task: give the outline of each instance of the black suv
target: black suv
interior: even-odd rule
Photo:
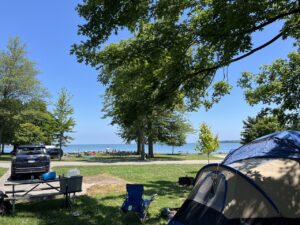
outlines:
[[[50,147],[52,148],[46,148],[46,152],[50,155],[51,158],[56,158],[60,160],[61,160],[61,159],[63,156],[63,150],[59,148],[55,147]]]
[[[46,153],[45,146],[41,145],[22,145],[24,146],[19,146],[15,152],[11,162],[11,178],[13,179],[21,175],[39,175],[49,171],[50,165],[50,156]]]

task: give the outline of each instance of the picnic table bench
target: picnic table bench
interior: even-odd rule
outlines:
[[[76,192],[81,192],[82,176],[76,176],[74,177],[69,177],[57,178],[53,180],[47,180],[35,179],[25,180],[7,181],[3,186],[11,186],[11,191],[6,191],[6,194],[10,197],[6,200],[10,200],[12,203],[12,213],[15,214],[15,205],[17,200],[24,200],[43,199],[47,199],[52,198],[58,195],[65,195],[65,206],[70,208],[71,204],[70,198],[71,194],[75,195]],[[17,189],[18,186],[22,189]]]

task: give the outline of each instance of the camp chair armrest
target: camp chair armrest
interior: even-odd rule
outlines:
[[[153,194],[149,197],[149,201],[150,199],[151,201],[159,194],[156,193],[154,194]]]

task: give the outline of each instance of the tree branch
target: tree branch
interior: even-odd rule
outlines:
[[[280,33],[270,40],[262,45],[254,49],[243,55],[228,61],[221,63],[219,63],[214,66],[204,69],[200,70],[190,74],[191,75],[196,75],[201,73],[210,71],[218,69],[224,66],[226,66],[232,63],[240,60],[251,55],[256,52],[266,47],[271,44],[277,40],[281,37],[282,37],[285,32],[286,31],[281,31]]]
[[[255,26],[247,31],[246,32],[246,33],[253,32],[254,32],[274,22],[277,20],[285,17],[296,13],[300,13],[300,7],[297,8],[292,10],[288,12],[280,14],[274,17],[269,19],[266,21],[262,23],[257,26]]]

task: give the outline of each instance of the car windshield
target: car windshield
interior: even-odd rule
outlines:
[[[17,153],[18,154],[27,155],[40,154],[45,153],[45,151],[43,147],[20,147],[22,148],[18,148]]]

